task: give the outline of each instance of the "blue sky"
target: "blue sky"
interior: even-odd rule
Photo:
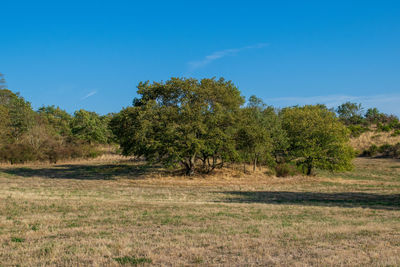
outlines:
[[[82,108],[102,113],[117,112],[123,107],[128,106],[136,95],[136,86],[139,81],[155,81],[166,80],[171,77],[224,77],[234,82],[245,96],[256,95],[269,104],[279,107],[298,104],[324,103],[330,106],[335,106],[348,100],[363,103],[365,107],[375,106],[385,112],[400,115],[400,1],[186,1],[5,1],[0,1],[0,72],[5,74],[10,89],[18,91],[36,107],[55,104],[70,112]]]

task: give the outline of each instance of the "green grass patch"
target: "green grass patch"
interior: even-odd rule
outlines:
[[[21,243],[25,241],[25,239],[24,238],[16,237],[11,237],[11,241],[17,243]]]
[[[121,257],[117,257],[112,259],[122,265],[137,265],[147,263],[152,263],[152,260],[148,258],[142,257],[136,258],[138,257],[132,256],[125,256]]]

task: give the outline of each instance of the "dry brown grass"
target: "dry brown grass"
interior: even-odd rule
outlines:
[[[384,132],[370,131],[362,134],[358,137],[350,139],[350,145],[354,148],[361,152],[367,149],[373,144],[379,146],[384,144],[388,144],[392,145],[396,144],[400,142],[400,136],[391,136],[392,132]]]
[[[245,266],[266,265],[294,266],[315,265],[320,266],[355,265],[400,266],[400,161],[385,159],[356,159],[357,169],[352,173],[333,174],[321,171],[317,177],[305,177],[279,178],[267,176],[260,170],[255,174],[242,174],[237,170],[224,171],[209,177],[175,177],[159,169],[146,166],[139,162],[113,160],[66,164],[31,166],[4,166],[0,168],[0,266],[36,266],[40,265],[65,266],[117,266],[124,262],[128,264],[170,265]]]

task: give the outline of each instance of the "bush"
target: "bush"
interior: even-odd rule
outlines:
[[[396,129],[391,135],[393,137],[400,136],[400,129]]]
[[[394,145],[385,144],[379,147],[379,151],[383,157],[398,158],[400,157],[400,143],[398,143]]]
[[[379,146],[379,147],[373,144],[374,145],[371,145],[369,149],[365,150],[362,154],[362,156],[368,156],[372,157],[377,156],[395,158],[399,158],[400,156],[400,143],[398,143],[394,145],[386,144]]]
[[[349,125],[347,126],[351,133],[351,137],[358,137],[363,133],[369,131],[369,128],[361,125],[359,124],[355,125]]]
[[[37,159],[37,155],[31,146],[24,144],[11,144],[4,146],[0,151],[0,160],[3,161],[10,162],[11,164],[24,163],[30,161],[38,160]]]
[[[298,169],[293,165],[286,163],[281,163],[275,166],[275,172],[277,177],[286,177],[295,175],[299,173]]]
[[[8,162],[12,164],[25,163],[31,161],[48,161],[51,163],[56,163],[60,160],[66,159],[85,158],[94,158],[102,154],[100,150],[99,150],[93,145],[86,144],[78,142],[79,143],[66,143],[56,142],[53,140],[46,140],[37,150],[29,144],[25,143],[18,143],[10,144],[3,146],[0,150],[0,162]]]
[[[392,129],[393,128],[389,125],[385,125],[379,124],[378,126],[378,130],[384,132],[390,132]]]
[[[378,153],[379,147],[374,144],[372,145],[367,149],[363,151],[362,156],[371,157],[376,156]]]

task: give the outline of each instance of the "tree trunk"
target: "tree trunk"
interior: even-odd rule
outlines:
[[[312,173],[313,163],[312,165],[313,159],[311,158],[307,160],[307,165],[306,163],[307,171],[307,176],[310,176]]]
[[[307,176],[310,176],[312,173],[312,165],[311,164],[307,166]]]
[[[187,163],[185,164],[186,170],[186,175],[191,176],[194,174],[195,170],[195,164],[196,154],[193,155],[189,158]]]
[[[256,170],[257,162],[257,155],[254,159],[253,164],[253,172],[257,171]]]
[[[203,158],[199,158],[202,160],[202,167],[203,171],[206,171],[207,158],[208,157],[203,154]]]

